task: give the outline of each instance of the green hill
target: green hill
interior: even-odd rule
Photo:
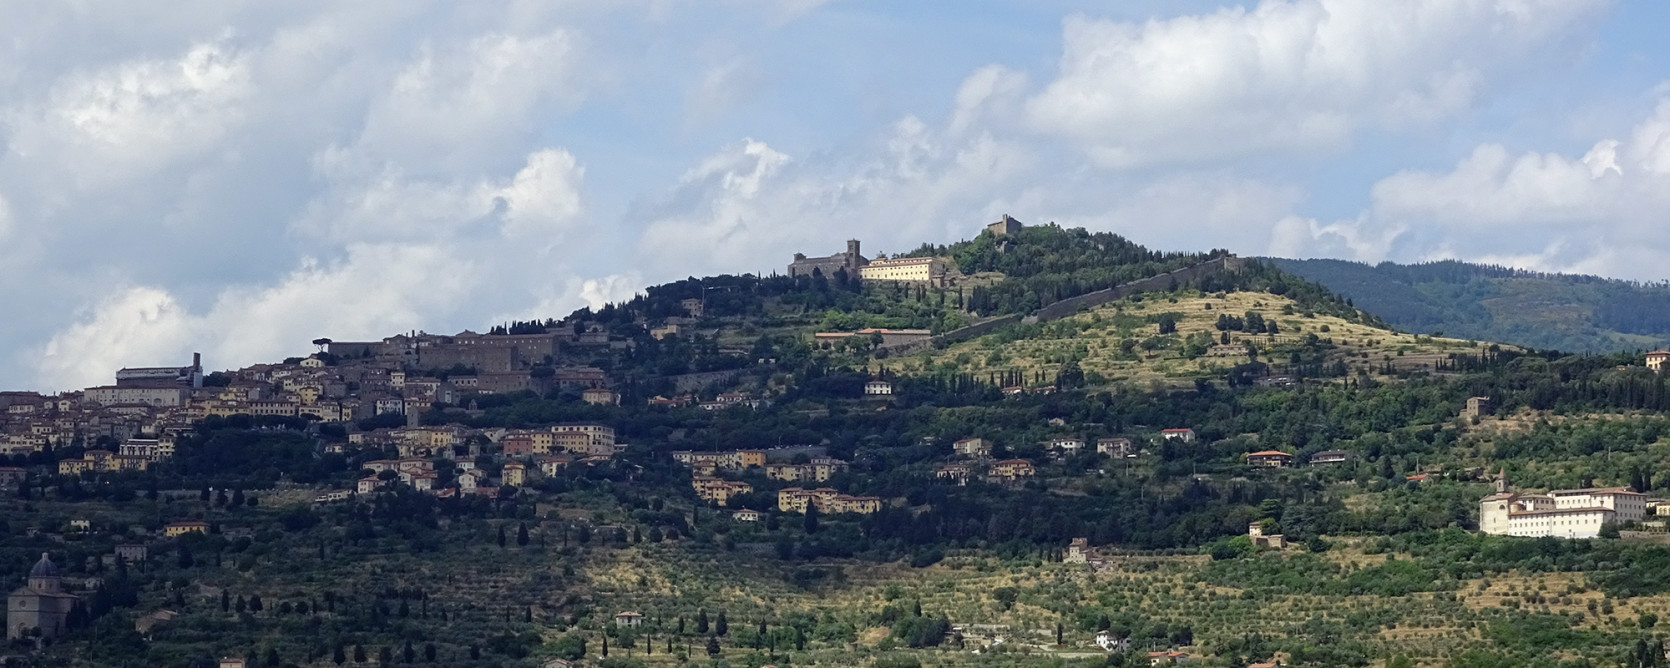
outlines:
[[[1441,332],[1447,336],[1512,343],[1530,347],[1581,352],[1606,352],[1661,347],[1670,342],[1670,285],[1638,283],[1583,275],[1550,274],[1454,261],[1404,265],[1386,262],[1376,265],[1329,259],[1298,260],[1270,259],[1279,268],[1318,283],[1350,299],[1359,307],[1378,316],[1394,327],[1411,332]]]

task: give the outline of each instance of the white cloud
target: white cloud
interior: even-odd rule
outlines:
[[[833,155],[800,162],[752,138],[721,150],[685,174],[678,186],[644,216],[649,220],[638,247],[645,265],[662,269],[649,280],[712,272],[780,272],[794,251],[817,255],[834,252],[845,239],[860,238],[867,253],[907,251],[926,240],[970,235],[986,217],[996,218],[999,193],[1013,186],[1008,182],[1033,164],[1030,154],[1018,145],[983,134],[953,139],[910,116],[896,123],[873,158],[853,164]]]
[[[473,38],[466,43],[423,47],[370,110],[356,151],[369,160],[385,159],[432,168],[476,164],[484,157],[505,149],[504,141],[520,136],[532,126],[532,109],[557,110],[572,109],[585,98],[592,73],[580,63],[581,38],[574,31],[560,28],[532,38],[507,34],[489,34]]]
[[[1553,153],[1514,153],[1497,143],[1479,146],[1447,172],[1407,170],[1385,178],[1374,186],[1372,204],[1358,219],[1323,225],[1311,219],[1283,221],[1270,252],[1294,256],[1343,256],[1366,260],[1394,259],[1407,260],[1461,259],[1548,271],[1570,271],[1645,280],[1664,280],[1661,268],[1670,254],[1670,241],[1662,237],[1663,211],[1670,210],[1670,169],[1665,169],[1666,135],[1670,133],[1670,103],[1661,103],[1650,117],[1637,124],[1627,140],[1601,139],[1580,158]]]
[[[249,55],[219,42],[196,44],[177,58],[130,60],[97,71],[73,73],[55,84],[46,99],[13,108],[5,116],[13,154],[34,164],[53,167],[90,186],[140,173],[147,173],[180,158],[211,149],[245,117],[244,105],[253,93]]]
[[[1065,23],[1059,76],[1026,104],[1035,129],[1081,142],[1100,163],[1120,167],[1162,163],[1206,161],[1258,152],[1304,151],[1341,146],[1359,128],[1429,122],[1467,108],[1495,74],[1547,59],[1551,45],[1607,5],[1601,0],[1416,0],[1390,3],[1377,0],[1265,0],[1250,10],[1234,7],[1207,14],[1135,24],[1071,16]]]

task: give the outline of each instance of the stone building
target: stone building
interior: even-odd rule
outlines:
[[[1014,219],[1005,213],[1000,220],[986,226],[986,229],[996,236],[1002,237],[1015,234],[1021,230],[1023,226],[1021,222]]]
[[[49,640],[61,634],[68,616],[77,600],[76,596],[63,592],[61,574],[45,552],[30,572],[25,586],[12,592],[9,597],[7,609],[7,638],[14,639],[29,637],[32,632],[38,632],[40,639]]]
[[[836,271],[845,271],[848,276],[856,278],[860,275],[860,270],[870,262],[860,254],[860,240],[848,240],[846,252],[823,257],[809,257],[799,253],[794,254],[793,260],[788,266],[789,277],[811,276],[816,272],[827,278],[833,277]]]

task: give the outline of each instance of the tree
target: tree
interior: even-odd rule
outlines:
[[[406,640],[402,649],[402,657],[404,662],[409,664],[415,662],[416,658],[416,652],[410,640]]]
[[[388,646],[384,646],[379,649],[378,658],[378,663],[381,665],[393,664],[393,650]]]
[[[339,666],[345,664],[347,660],[347,657],[344,645],[338,641],[333,650],[332,658],[332,662]]]
[[[263,610],[263,603],[259,595],[255,594],[250,596],[249,603],[249,609],[253,612],[258,613]]]
[[[424,649],[424,657],[426,662],[433,663],[437,660],[437,647],[432,643],[426,643]]]
[[[601,637],[601,656],[607,658],[609,654],[608,637],[606,634]]]
[[[496,542],[499,547],[504,548],[507,544],[506,530],[502,524],[498,528]]]
[[[726,636],[728,632],[728,620],[724,611],[720,611],[718,614],[714,630],[718,636]]]
[[[1617,539],[1621,537],[1621,533],[1617,524],[1612,522],[1604,522],[1600,528],[1598,535],[1600,538],[1611,539]]]
[[[706,644],[706,651],[709,656],[716,656],[720,654],[721,650],[720,644],[717,636],[713,636],[709,635]]]
[[[803,521],[803,529],[808,535],[815,534],[818,530],[818,511],[814,504],[807,502],[806,509]]]
[[[178,549],[178,564],[181,569],[192,568],[195,564],[195,560],[189,547],[182,544]]]
[[[269,647],[266,653],[264,661],[265,665],[275,667],[284,665],[282,659],[276,647]]]
[[[521,523],[520,522],[516,540],[518,546],[523,547],[527,546],[530,542],[528,529],[526,523]]]
[[[357,663],[364,663],[368,661],[368,657],[364,647],[360,644],[356,644],[354,647],[353,656],[353,660]]]
[[[1654,627],[1659,620],[1657,615],[1655,613],[1647,612],[1641,614],[1638,619],[1639,626],[1643,629],[1650,629]]]
[[[704,609],[699,609],[698,612],[696,624],[696,633],[706,635],[709,630],[709,622],[707,614]]]
[[[220,600],[220,605],[222,612],[230,612],[231,600],[229,590],[223,588]]]

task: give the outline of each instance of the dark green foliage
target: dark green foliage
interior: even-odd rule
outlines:
[[[1670,343],[1670,286],[1629,282],[1589,276],[1552,274],[1450,261],[1410,265],[1383,263],[1375,266],[1338,260],[1274,260],[1269,262],[1353,299],[1356,305],[1383,318],[1394,327],[1414,333],[1441,330],[1450,336],[1580,352],[1632,350]]]

